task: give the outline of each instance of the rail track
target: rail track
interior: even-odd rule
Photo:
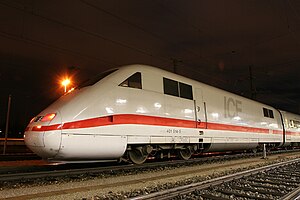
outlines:
[[[41,167],[25,167],[23,170],[22,167],[16,167],[16,169],[7,168],[9,169],[0,170],[0,183],[6,181],[10,181],[27,180],[39,178],[53,178],[67,176],[73,176],[85,174],[94,174],[107,173],[107,174],[120,172],[135,169],[139,170],[155,168],[162,167],[174,167],[205,163],[210,162],[219,162],[229,160],[245,158],[262,156],[262,153],[246,153],[242,154],[222,155],[217,156],[215,155],[207,155],[206,157],[196,158],[188,160],[174,160],[159,162],[152,162],[144,163],[143,165],[123,164],[112,163],[108,164],[107,163],[96,165],[98,164],[87,164],[87,167],[81,164],[73,165],[52,165]],[[298,149],[286,151],[286,150],[270,152],[270,154],[277,154],[298,151],[300,150]],[[88,167],[93,166],[95,167]]]
[[[293,160],[266,166],[229,175],[201,182],[174,188],[142,196],[131,198],[131,200],[176,199],[205,199],[214,200],[237,199],[256,199],[260,200],[281,199],[300,199],[300,159]]]
[[[98,174],[102,173],[115,174],[119,172],[121,173],[128,170],[137,169],[139,170],[163,167],[167,167],[198,164],[210,162],[219,162],[224,160],[228,160],[239,159],[249,157],[262,156],[259,154],[255,154],[251,153],[249,154],[245,154],[225,155],[208,157],[196,158],[188,160],[173,160],[161,162],[154,162],[144,163],[143,165],[125,164],[120,164],[116,165],[116,163],[109,165],[100,166],[96,167],[82,167],[82,165],[77,165],[81,168],[76,168],[76,165],[72,165],[72,168],[68,165],[59,167],[55,166],[47,166],[48,170],[44,168],[42,169],[38,166],[37,170],[44,170],[42,171],[35,171],[23,172],[17,169],[14,173],[10,168],[6,172],[1,170],[0,179],[0,183],[6,181],[16,181],[28,179],[29,180],[39,178],[53,178],[67,176],[73,176],[85,174]],[[96,164],[91,165],[95,166]],[[25,168],[28,170],[28,167]]]
[[[15,172],[10,168],[6,171],[1,169],[0,179],[0,183],[3,182],[25,180],[30,180],[40,178],[57,178],[67,176],[74,176],[81,175],[85,174],[94,176],[96,174],[113,174],[122,173],[125,171],[129,171],[133,169],[138,170],[149,169],[153,169],[161,167],[176,167],[185,165],[185,166],[189,165],[205,163],[214,162],[218,162],[251,157],[257,157],[262,156],[262,153],[247,153],[243,154],[224,155],[216,156],[209,156],[187,160],[173,160],[161,162],[154,162],[144,163],[143,165],[123,164],[112,164],[108,165],[106,164],[99,166],[95,167],[84,167],[81,165],[77,165],[80,167],[76,169],[76,165],[72,166],[68,165],[64,166],[48,166],[42,169],[38,166],[37,171],[29,171],[15,170]],[[278,151],[270,152],[270,154],[277,154],[289,152],[299,151],[299,149],[294,150],[282,150]],[[26,167],[25,170],[30,170],[30,168]],[[95,166],[95,164],[91,165]]]
[[[228,174],[239,171],[243,168],[248,169],[253,168],[247,166],[253,163],[253,167],[257,166],[259,163],[264,164],[285,160],[285,156],[289,159],[297,157],[298,151],[289,152],[291,153],[281,155],[277,154],[269,157],[269,161],[256,158],[262,156],[251,154],[218,156],[189,160],[188,162],[179,160],[175,161],[146,163],[142,165],[123,165],[99,167],[92,167],[80,169],[73,169],[45,171],[41,171],[26,173],[5,174],[6,178],[0,180],[0,198],[9,199],[27,199],[43,197],[78,199],[79,195],[83,199],[122,199],[148,193],[165,190],[167,188],[173,188],[179,185],[185,185],[189,183],[205,180],[212,177],[217,177],[223,174]],[[184,196],[177,196],[173,198],[186,199],[186,194],[180,194]],[[157,185],[152,183],[154,182],[161,182]],[[163,199],[160,197],[154,197],[154,199]],[[184,166],[184,170],[182,170],[181,166]],[[223,169],[225,173],[221,173]]]
[[[0,170],[0,187],[7,187],[4,185],[11,185],[10,182],[17,182],[21,181],[22,183],[26,184],[26,182],[32,182],[32,180],[39,180],[48,179],[52,180],[67,177],[75,178],[81,176],[92,177],[101,176],[104,174],[108,176],[120,174],[119,175],[133,171],[139,171],[156,169],[160,168],[165,169],[175,167],[185,166],[198,164],[205,163],[211,163],[239,159],[243,158],[258,157],[263,155],[259,153],[249,153],[247,154],[225,155],[219,156],[205,157],[188,160],[175,160],[160,162],[155,162],[145,163],[142,165],[136,165],[128,164],[122,165],[114,163],[115,164],[103,164],[100,166],[93,164],[92,167],[83,167],[83,165],[74,165],[47,166],[37,167],[32,170],[38,170],[36,171],[30,171],[33,169],[31,167],[25,167],[23,171],[17,168],[16,167],[15,171],[10,168]],[[288,151],[277,151],[271,153],[274,154],[286,153]],[[289,150],[289,152],[300,151],[297,149],[295,150]]]

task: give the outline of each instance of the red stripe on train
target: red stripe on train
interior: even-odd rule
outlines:
[[[214,123],[203,123],[205,122],[198,123],[198,127],[197,126],[197,122],[189,120],[176,119],[159,117],[153,116],[149,116],[126,114],[119,115],[110,116],[94,118],[72,122],[68,122],[61,125],[57,124],[48,126],[34,126],[31,131],[48,131],[55,130],[70,129],[89,128],[102,126],[124,124],[133,124],[150,125],[167,126],[187,128],[202,128],[206,128],[212,130],[225,130],[230,131],[249,132],[262,133],[269,134],[269,129],[249,127],[243,126],[233,125]],[[273,134],[282,134],[282,131],[278,130],[273,130]],[[288,136],[292,132],[287,132]]]

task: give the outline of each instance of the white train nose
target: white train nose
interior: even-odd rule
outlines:
[[[59,113],[60,112],[56,112],[54,118],[49,121],[47,121],[37,120],[30,123],[26,129],[24,136],[24,141],[28,148],[41,157],[45,159],[50,159],[54,157],[59,152],[61,140],[61,117]]]

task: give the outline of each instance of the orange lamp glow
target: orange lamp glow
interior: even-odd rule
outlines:
[[[70,79],[66,78],[68,79],[64,79],[61,83],[64,87],[64,91],[66,94],[67,90],[67,86],[71,83]]]

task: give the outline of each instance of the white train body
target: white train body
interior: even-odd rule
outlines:
[[[195,151],[219,151],[255,149],[261,144],[266,144],[274,146],[299,145],[300,141],[300,116],[279,110],[263,104],[160,69],[142,65],[130,65],[112,71],[102,79],[94,84],[76,90],[63,96],[43,111],[29,123],[24,135],[26,145],[34,152],[47,160],[76,161],[118,159],[133,148],[138,147],[148,147],[147,154],[154,150],[169,150],[189,148]]]

